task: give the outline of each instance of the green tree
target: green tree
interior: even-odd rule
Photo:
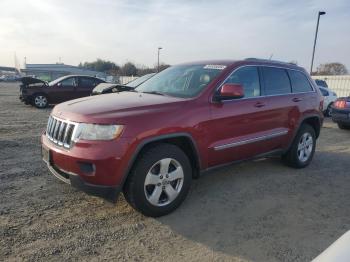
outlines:
[[[322,64],[317,67],[316,75],[343,75],[348,74],[348,71],[345,65],[341,63],[337,62],[332,62],[334,63],[328,63]]]
[[[120,69],[120,75],[129,76],[136,76],[137,74],[137,70],[136,66],[132,63],[130,62],[128,62],[124,64]]]
[[[115,72],[119,71],[120,67],[113,62],[109,61],[107,61],[100,59],[95,60],[97,61],[92,62],[88,62],[80,63],[79,66],[80,67],[87,69],[96,71],[109,73],[111,72]]]

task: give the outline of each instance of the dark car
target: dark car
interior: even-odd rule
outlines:
[[[334,103],[332,107],[332,120],[336,123],[337,123],[339,128],[344,129],[350,129],[350,97],[341,97],[343,98],[338,98]]]
[[[22,78],[22,84],[20,87],[20,99],[27,104],[31,104],[39,108],[44,108],[51,104],[56,104],[70,100],[83,97],[90,95],[92,90],[100,83],[105,83],[101,79],[89,76],[75,75],[69,75],[57,79],[53,81],[48,83],[39,79],[34,78],[30,77],[26,77]]]
[[[138,86],[146,81],[155,75],[155,73],[151,73],[140,77],[124,85],[120,84],[102,83],[96,86],[93,90],[91,95],[95,95],[111,93],[119,92],[124,91],[129,91],[134,89]]]
[[[115,198],[122,190],[127,201],[137,210],[148,216],[161,216],[169,213],[179,206],[189,191],[192,179],[213,168],[244,160],[272,155],[282,156],[283,161],[290,166],[297,168],[303,168],[309,165],[313,157],[323,121],[323,98],[315,83],[304,69],[296,65],[268,60],[249,59],[237,61],[220,60],[189,63],[170,67],[159,73],[130,92],[123,92],[100,96],[92,96],[60,104],[54,108],[49,118],[46,130],[42,135],[42,155],[51,173],[64,182],[90,193]]]

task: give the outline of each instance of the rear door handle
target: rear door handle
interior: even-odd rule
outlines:
[[[254,104],[255,107],[260,108],[265,106],[265,103],[261,102],[258,102]]]
[[[299,98],[296,97],[291,100],[294,102],[298,102],[303,101],[301,100],[303,99]]]

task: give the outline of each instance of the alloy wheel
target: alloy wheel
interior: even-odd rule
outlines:
[[[150,169],[147,174],[145,179],[144,186],[144,191],[147,199],[149,203],[155,206],[164,206],[169,204],[174,201],[181,191],[183,185],[184,177],[184,172],[182,167],[180,163],[176,160],[172,158],[164,158],[155,163]]]
[[[313,148],[313,144],[314,144],[312,135],[310,133],[306,132],[301,137],[298,144],[298,151],[297,149],[298,159],[302,162],[306,162],[310,157],[312,153]]]
[[[39,95],[37,96],[36,96],[34,101],[36,106],[41,108],[46,106],[47,104],[47,98],[45,96]]]

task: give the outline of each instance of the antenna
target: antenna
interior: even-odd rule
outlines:
[[[269,60],[271,60],[273,56],[273,53],[272,53],[269,58]]]

